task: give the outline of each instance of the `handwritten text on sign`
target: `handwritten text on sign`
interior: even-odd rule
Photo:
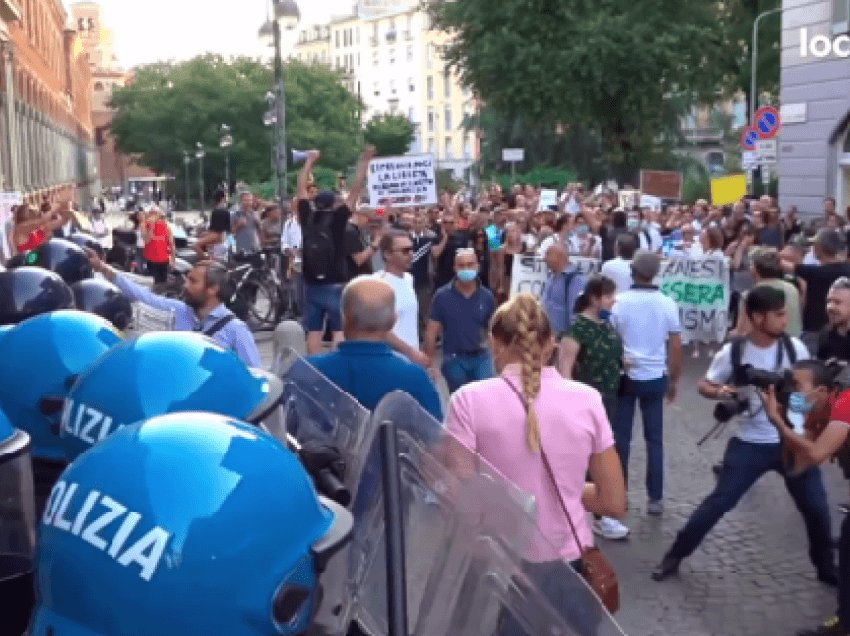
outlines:
[[[370,163],[368,181],[370,205],[375,208],[392,206],[397,207],[406,207],[437,204],[437,185],[433,157],[429,155],[411,156],[389,157],[375,159]]]
[[[727,328],[729,297],[729,269],[724,259],[714,258],[687,258],[664,260],[655,282],[664,294],[672,298],[678,304],[684,341],[723,341]],[[542,260],[534,257],[523,257],[514,260],[511,282],[511,296],[528,291],[539,298],[548,275],[548,268]],[[598,259],[571,257],[571,263],[577,266],[581,274],[586,277],[599,272],[602,263]]]

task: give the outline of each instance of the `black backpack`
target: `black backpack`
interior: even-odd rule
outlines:
[[[314,212],[309,223],[302,228],[302,269],[305,280],[310,283],[319,284],[339,282],[331,279],[334,273],[334,265],[336,261],[336,251],[331,229],[334,213],[330,210]]]

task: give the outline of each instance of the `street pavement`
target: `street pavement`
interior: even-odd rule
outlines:
[[[716,480],[710,467],[720,460],[734,425],[730,425],[720,439],[707,441],[700,449],[695,444],[712,426],[711,410],[714,404],[698,395],[697,386],[709,362],[704,352],[700,360],[687,357],[676,404],[665,406],[665,512],[660,518],[646,515],[645,453],[640,416],[636,416],[633,450],[630,469],[629,513],[626,522],[632,532],[627,541],[597,541],[618,571],[622,607],[615,617],[629,636],[791,636],[799,630],[816,625],[836,610],[835,590],[818,582],[807,554],[807,541],[803,522],[778,474],[766,475],[714,529],[695,553],[683,563],[679,575],[658,584],[650,579],[651,572],[693,510],[711,490]],[[850,500],[849,487],[835,464],[823,467],[836,538],[842,518],[835,505]],[[257,334],[262,362],[267,369],[272,363],[271,334]]]

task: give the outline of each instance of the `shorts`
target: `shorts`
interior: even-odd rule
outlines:
[[[304,329],[309,332],[324,332],[326,318],[328,326],[332,332],[342,332],[341,300],[343,285],[339,284],[317,285],[304,284]]]

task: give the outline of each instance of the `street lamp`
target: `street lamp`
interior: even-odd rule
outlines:
[[[759,14],[755,19],[753,27],[751,73],[750,107],[750,111],[749,115],[750,125],[755,125],[754,121],[757,105],[757,80],[758,40],[758,25],[762,18],[775,13],[782,12],[782,7],[765,11]],[[755,192],[756,168],[751,172],[753,184],[753,192]]]
[[[195,156],[199,161],[199,173],[200,195],[200,209],[202,216],[203,214],[205,205],[204,198],[204,182],[203,159],[205,155],[204,146],[200,141],[196,145],[198,149]]]
[[[189,171],[190,167],[191,159],[188,152],[184,150],[183,152],[184,156],[185,172],[185,180],[186,202],[186,210],[188,211],[190,208],[190,204],[189,200],[190,194],[190,180]]]
[[[285,129],[285,80],[281,57],[281,28],[291,32],[296,28],[300,20],[300,12],[295,0],[272,0],[274,19],[269,19],[261,27],[258,34],[261,42],[267,46],[273,46],[275,57],[274,62],[275,82],[274,91],[272,95],[275,105],[275,117],[266,119],[274,126],[274,169],[279,199],[282,204],[287,192],[286,184],[287,178],[287,159]],[[283,164],[283,170],[281,171],[281,160]]]
[[[230,127],[225,124],[221,124],[221,130],[222,136],[220,142],[220,147],[225,149],[226,188],[229,197],[230,191],[230,183],[229,160],[229,152],[227,149],[233,145],[233,139],[230,134]]]

